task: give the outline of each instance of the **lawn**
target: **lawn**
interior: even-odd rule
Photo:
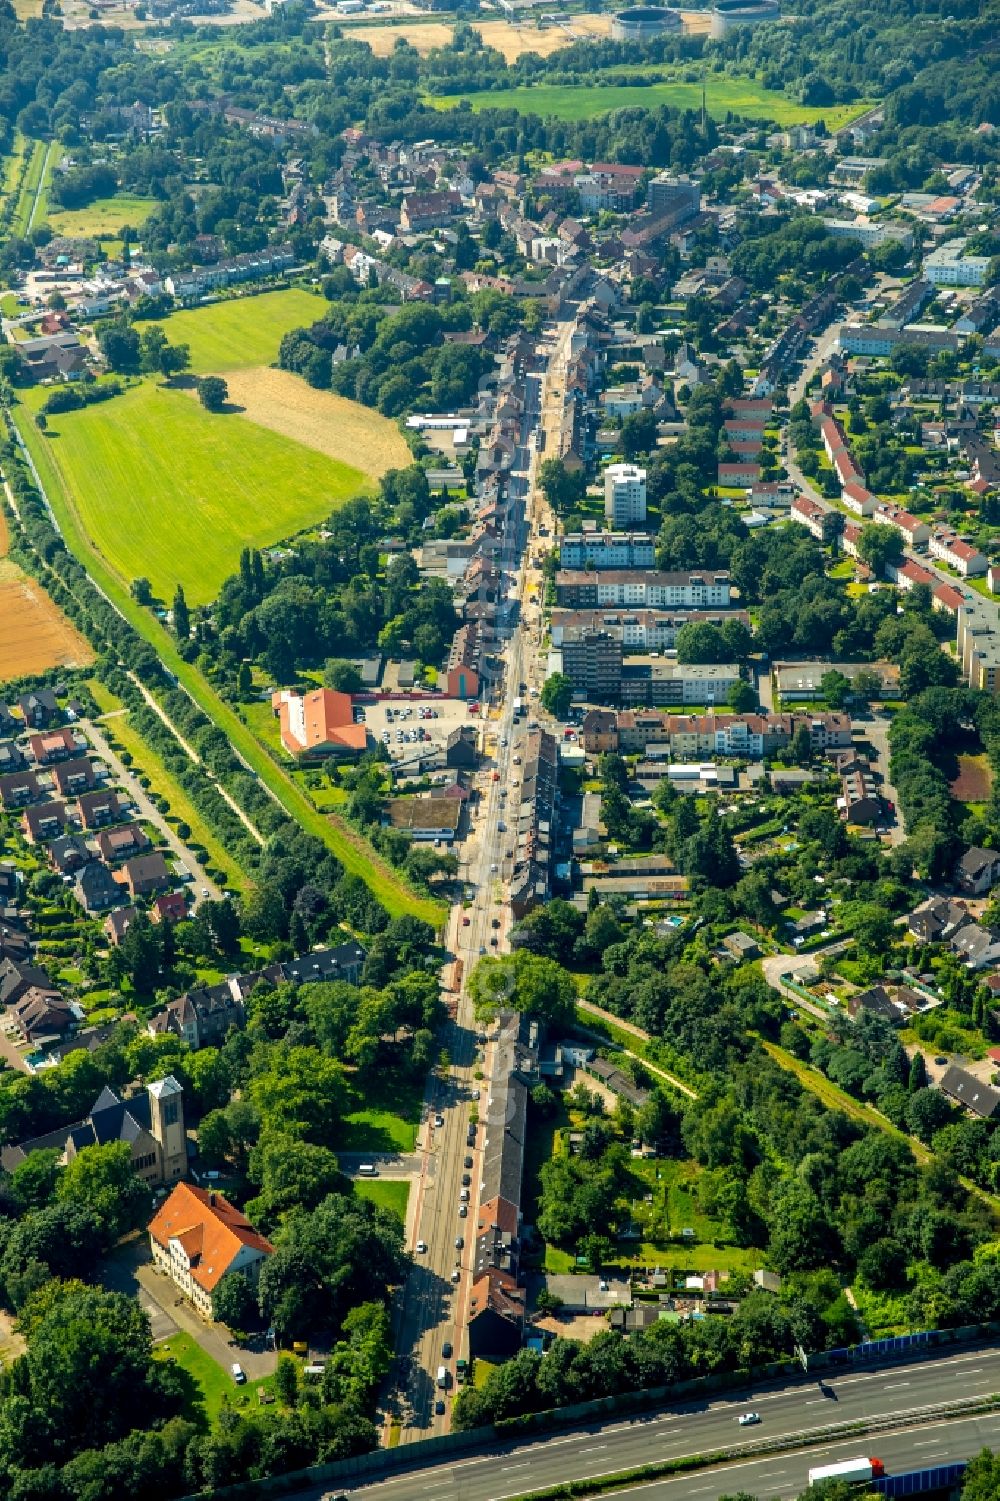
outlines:
[[[192,370],[195,374],[224,371],[268,365],[277,359],[281,338],[290,330],[313,323],[330,307],[323,297],[298,288],[291,287],[255,295],[248,295],[174,313],[164,323],[170,342],[189,345]]]
[[[366,475],[233,414],[211,415],[185,393],[145,379],[115,399],[51,419],[46,445],[87,536],[126,586],[142,575],[150,580],[154,593],[168,602],[181,583],[190,605],[209,603],[237,564],[241,548],[270,546],[326,516],[342,501],[371,487]]]
[[[357,1196],[374,1202],[377,1206],[390,1210],[405,1224],[410,1186],[408,1181],[362,1179],[356,1181],[354,1185]]]
[[[152,784],[152,791],[165,797],[170,807],[170,816],[188,825],[192,831],[188,842],[202,845],[208,853],[211,865],[227,873],[227,885],[240,892],[247,888],[248,882],[231,853],[224,848],[182,787],[153,748],[131,725],[128,714],[119,714],[102,726],[114,747],[127,751],[132,756],[135,772],[147,774]],[[107,713],[120,708],[120,702],[96,679],[89,682],[90,689],[102,712]]]
[[[197,1423],[200,1419],[213,1426],[226,1402],[241,1406],[256,1405],[256,1389],[272,1378],[236,1387],[230,1374],[217,1364],[197,1343],[190,1333],[179,1331],[166,1340],[154,1347],[154,1357],[162,1360],[173,1359],[190,1380],[186,1417]]]
[[[69,210],[52,207],[46,214],[47,221],[56,234],[99,239],[118,238],[123,227],[127,225],[135,229],[141,227],[155,206],[156,199],[132,194],[122,194],[112,197],[98,199],[82,209]]]
[[[43,439],[24,407],[14,407],[12,414],[20,439],[30,452],[57,524],[70,547],[94,581],[134,629],[149,644],[202,711],[226,734],[231,743],[293,820],[326,845],[349,873],[360,876],[392,916],[413,915],[440,929],[446,917],[446,905],[412,889],[357,832],[334,817],[319,815],[286,772],[275,764],[269,754],[198,670],[181,657],[175,640],[147,609],[139,606],[81,526],[79,514],[70,501],[62,474],[53,461],[52,446]]]
[[[342,1151],[387,1151],[410,1152],[414,1150],[423,1102],[423,1081],[408,1080],[395,1074],[364,1090],[363,1095],[355,1089],[355,1108],[345,1114],[342,1133],[337,1144]]]
[[[680,109],[701,110],[702,83],[670,80],[650,85],[635,84],[617,85],[533,85],[529,87],[484,91],[467,96],[473,110],[504,109],[574,121],[584,120],[621,108],[669,106]],[[707,83],[707,107],[712,117],[723,121],[730,112],[749,118],[771,122],[782,127],[824,120],[830,130],[837,130],[871,106],[860,104],[824,108],[804,106],[749,79],[708,76]],[[466,96],[453,95],[430,97],[425,102],[438,109],[454,108]]]

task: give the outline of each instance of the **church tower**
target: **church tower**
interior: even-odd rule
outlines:
[[[188,1163],[182,1087],[171,1074],[146,1086],[150,1101],[151,1133],[158,1145],[161,1162],[162,1183],[174,1183],[186,1175]]]

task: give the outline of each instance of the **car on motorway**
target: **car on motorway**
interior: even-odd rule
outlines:
[[[493,862],[490,868],[492,874],[496,874],[499,868],[497,863]]]
[[[753,1426],[761,1423],[761,1416],[755,1411],[749,1411],[740,1415],[738,1421],[740,1426]]]
[[[494,930],[500,929],[501,923],[501,919],[495,916],[491,920],[491,925]]]
[[[502,833],[507,831],[507,826],[503,820],[499,820],[497,825],[498,831]]]
[[[462,919],[462,927],[469,927],[471,923],[470,917],[466,915]]]
[[[425,1254],[427,1250],[426,1242],[422,1240],[418,1240],[415,1249],[418,1254]]]
[[[440,1129],[445,1125],[443,1114],[437,1113],[434,1118],[434,1127]]]

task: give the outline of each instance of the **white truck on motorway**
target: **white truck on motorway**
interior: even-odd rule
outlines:
[[[885,1470],[882,1461],[877,1458],[860,1457],[811,1468],[808,1472],[808,1482],[810,1486],[825,1480],[866,1481],[884,1476]]]

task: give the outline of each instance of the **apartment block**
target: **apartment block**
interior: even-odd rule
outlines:
[[[644,523],[647,515],[646,492],[646,471],[638,466],[623,463],[611,465],[604,471],[605,495],[605,517],[614,528],[626,528]]]

